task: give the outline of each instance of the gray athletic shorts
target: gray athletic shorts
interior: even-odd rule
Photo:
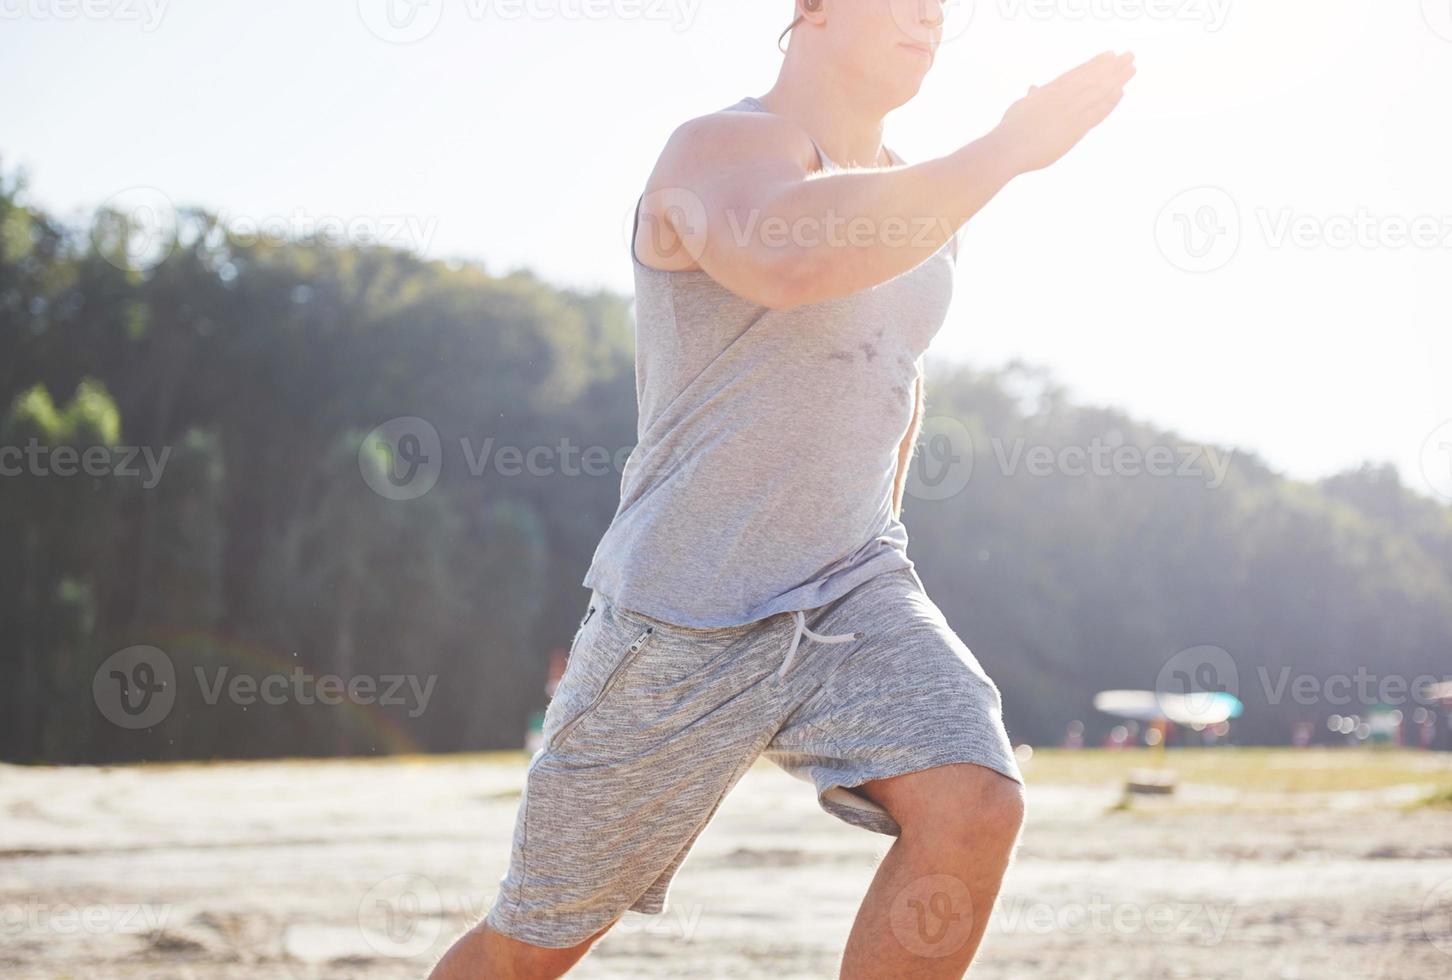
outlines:
[[[741,626],[705,629],[673,625],[615,605],[597,590],[592,594],[544,721],[544,747],[532,758],[516,822],[510,864],[486,921],[496,931],[534,945],[565,948],[582,942],[630,910],[654,915],[664,911],[670,882],[727,793],[761,754],[814,786],[823,809],[849,823],[895,837],[901,830],[886,811],[851,789],[869,781],[952,763],[975,763],[1022,782],[1003,722],[999,691],[929,597],[914,569],[906,568],[878,575],[830,603],[799,616],[789,612]]]

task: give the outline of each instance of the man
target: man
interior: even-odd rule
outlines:
[[[922,355],[944,318],[952,292],[957,230],[1017,175],[1049,166],[1113,111],[1134,71],[1131,57],[1106,53],[1019,100],[991,133],[945,156],[910,166],[882,145],[883,117],[917,93],[942,39],[942,4],[920,0],[799,0],[788,53],[774,88],[677,128],[638,201],[635,242],[639,440],[623,471],[621,503],[582,583],[592,591],[526,781],[508,872],[488,917],[447,952],[434,978],[541,978],[562,976],[625,911],[663,912],[670,882],[730,788],[761,754],[815,785],[821,805],[835,817],[895,838],[856,916],[840,973],[849,978],[962,977],[977,949],[1023,821],[1021,778],[1002,722],[999,691],[923,590],[900,519],[905,473],[922,414]]]

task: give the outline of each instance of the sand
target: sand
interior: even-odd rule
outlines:
[[[0,765],[0,975],[7,977],[419,978],[454,935],[485,913],[504,865],[522,774],[522,756],[37,770]],[[1173,800],[1149,800],[1120,811],[1118,783],[1071,785],[1035,782],[1030,766],[1029,821],[1021,851],[990,918],[989,936],[973,978],[1052,978],[1439,978],[1452,977],[1452,810],[1406,806],[1424,786],[1289,795],[1190,785]],[[663,917],[627,916],[573,975],[585,978],[728,977],[832,978],[854,910],[889,839],[839,823],[819,810],[809,786],[761,765],[734,791],[680,874]]]

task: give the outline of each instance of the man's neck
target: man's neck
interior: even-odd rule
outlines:
[[[774,87],[759,99],[769,111],[798,123],[819,143],[833,162],[842,167],[885,165],[889,159],[883,148],[883,124],[887,107],[876,105],[870,93],[853,92],[851,79],[830,77],[826,68],[811,65],[809,57],[788,55]]]

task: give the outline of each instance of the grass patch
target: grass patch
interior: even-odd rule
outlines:
[[[1413,805],[1414,809],[1428,808],[1433,809],[1452,809],[1452,785],[1439,789]]]
[[[1127,751],[1038,749],[1023,769],[1029,782],[1078,786],[1123,783],[1134,768],[1169,768],[1175,770],[1182,784],[1191,783],[1270,793],[1319,793],[1376,790],[1411,784],[1452,784],[1452,754],[1393,749],[1307,749],[1222,747],[1211,749],[1132,750]]]

